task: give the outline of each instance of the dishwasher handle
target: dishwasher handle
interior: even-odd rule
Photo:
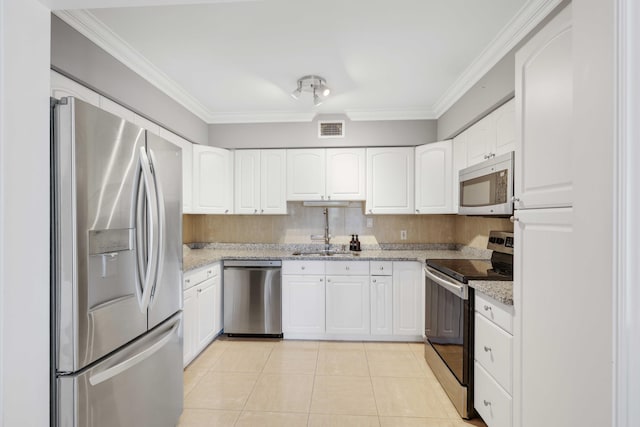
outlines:
[[[273,267],[282,267],[282,260],[226,260],[222,262],[224,268],[231,267],[244,267],[248,268]]]

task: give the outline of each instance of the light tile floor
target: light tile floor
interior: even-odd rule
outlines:
[[[249,340],[241,340],[220,338],[214,342],[184,371],[184,409],[179,427],[229,426],[292,427],[372,427],[452,427],[487,426],[479,419],[465,421],[460,418],[423,358],[423,345],[418,343],[385,343]]]

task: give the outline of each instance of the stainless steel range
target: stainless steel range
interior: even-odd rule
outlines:
[[[469,259],[438,259],[426,260],[425,277],[425,358],[454,405],[463,418],[470,418],[474,416],[473,396],[474,290],[468,285],[468,281],[496,281],[513,280],[513,232],[491,231],[487,249],[493,250],[491,260]]]

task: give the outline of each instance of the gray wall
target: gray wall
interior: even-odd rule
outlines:
[[[208,130],[205,122],[151,84],[89,40],[56,16],[51,14],[51,68],[87,86],[185,138],[198,144],[208,144]]]
[[[344,115],[322,115],[315,118],[312,122],[294,123],[209,124],[209,145],[227,148],[271,148],[282,147],[286,148],[380,146],[413,146],[437,141],[436,120],[365,121],[351,121]],[[333,120],[345,120],[345,138],[318,138],[318,120]]]

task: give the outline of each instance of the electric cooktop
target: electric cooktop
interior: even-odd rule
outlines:
[[[499,265],[494,265],[491,261],[474,259],[433,259],[426,261],[427,266],[439,271],[446,275],[455,279],[463,283],[468,283],[469,280],[479,280],[502,281],[513,280],[513,273],[507,266]]]

